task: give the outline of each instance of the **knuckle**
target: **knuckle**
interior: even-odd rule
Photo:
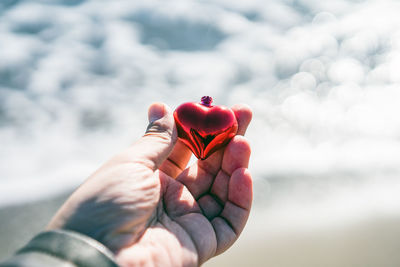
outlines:
[[[154,122],[149,124],[146,130],[146,132],[144,136],[153,135],[160,135],[161,138],[168,138],[166,139],[170,140],[172,135],[172,130],[168,127],[162,123],[158,121],[156,121]]]

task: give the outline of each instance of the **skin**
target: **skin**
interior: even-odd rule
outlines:
[[[67,229],[83,233],[101,242],[114,252],[118,263],[122,266],[198,266],[212,257],[224,252],[237,240],[245,225],[249,215],[253,196],[251,175],[248,169],[250,146],[244,135],[252,116],[251,110],[246,105],[237,105],[232,108],[239,123],[238,134],[230,142],[227,147],[216,152],[206,159],[195,162],[192,166],[186,167],[191,156],[191,152],[182,142],[178,140],[172,112],[164,103],[153,103],[149,109],[149,119],[150,123],[145,135],[130,147],[111,158],[93,174],[73,193],[56,214],[49,224],[47,229]]]

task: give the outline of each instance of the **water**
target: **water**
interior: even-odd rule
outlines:
[[[254,117],[248,136],[253,148],[251,167],[255,181],[256,206],[272,215],[278,226],[293,219],[302,227],[349,222],[364,216],[399,213],[400,165],[400,71],[400,4],[396,1],[265,1],[261,0],[243,1],[125,1],[9,0],[0,2],[0,206],[26,202],[58,194],[75,187],[111,155],[141,136],[146,128],[147,105],[155,101],[162,101],[174,108],[184,101],[198,101],[204,95],[212,95],[216,104],[232,105],[243,101],[253,107]]]

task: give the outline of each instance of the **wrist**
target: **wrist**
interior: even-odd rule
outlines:
[[[18,251],[16,257],[25,257],[29,258],[31,254],[40,254],[60,261],[72,263],[77,266],[98,267],[117,267],[118,265],[112,252],[101,243],[91,238],[76,232],[64,230],[53,230],[49,231],[43,232],[34,237],[27,245]]]

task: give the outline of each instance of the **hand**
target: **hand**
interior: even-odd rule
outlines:
[[[144,136],[129,148],[113,157],[83,183],[64,204],[49,224],[48,229],[68,229],[83,233],[103,243],[115,253],[118,263],[123,266],[196,266],[225,251],[235,242],[242,231],[249,215],[252,199],[252,181],[250,173],[247,168],[250,154],[250,146],[243,136],[252,116],[250,109],[240,104],[233,108],[239,124],[238,135],[231,140],[227,147],[216,152],[205,160],[199,160],[191,166],[186,168],[192,153],[177,137],[172,111],[165,105],[157,102],[149,107],[149,126]]]

